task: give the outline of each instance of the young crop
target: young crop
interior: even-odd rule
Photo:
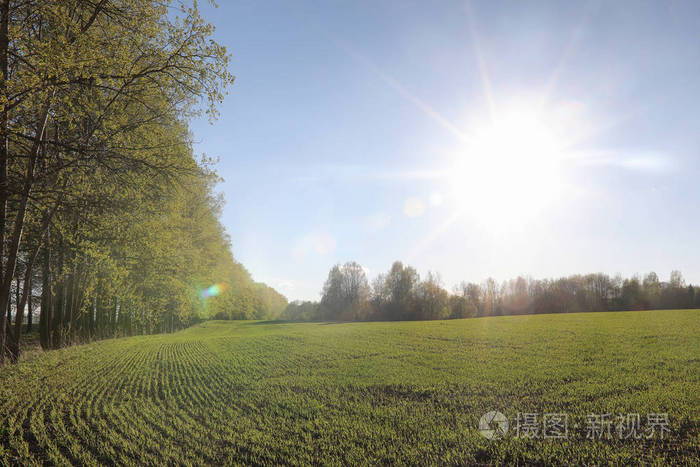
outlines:
[[[210,322],[173,334],[117,339],[45,353],[14,366],[3,367],[0,377],[0,459],[4,465],[143,464],[421,464],[630,464],[692,464],[697,461],[700,412],[697,356],[700,349],[700,310],[523,316],[444,321],[352,323]],[[641,416],[640,432],[649,428],[646,414],[666,414],[665,436],[620,437],[614,423],[610,435],[591,436],[595,414],[637,414]],[[544,414],[567,414],[567,437],[522,436],[523,414],[529,414],[531,433],[542,435]],[[480,418],[493,410],[503,414],[510,424],[502,439],[489,439],[480,432]]]

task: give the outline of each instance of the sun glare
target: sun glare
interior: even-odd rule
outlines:
[[[467,212],[471,212],[479,221],[493,225],[508,225],[535,215],[559,196],[562,184],[561,164],[564,146],[556,131],[536,112],[520,109],[514,109],[498,114],[489,125],[476,129],[460,148],[449,176],[453,193],[461,207]]]

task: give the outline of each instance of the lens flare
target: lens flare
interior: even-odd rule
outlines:
[[[227,284],[221,282],[212,285],[205,289],[200,292],[200,296],[204,299],[220,295],[227,290]]]

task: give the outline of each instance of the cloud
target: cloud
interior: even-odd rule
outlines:
[[[597,151],[577,155],[575,158],[581,165],[587,166],[614,167],[629,170],[648,172],[664,172],[673,170],[674,166],[674,162],[672,158],[665,154],[656,152],[650,152],[630,153],[610,151]]]

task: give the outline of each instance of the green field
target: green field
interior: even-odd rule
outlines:
[[[346,323],[209,322],[174,334],[117,339],[35,355],[18,365],[0,369],[0,458],[4,464],[230,464],[412,464],[537,463],[606,464],[614,463],[697,464],[700,442],[700,310],[519,316],[423,322]],[[617,439],[587,439],[587,414],[640,414],[645,429],[647,413],[668,413],[669,431],[663,438]],[[529,439],[513,436],[516,413],[568,413],[568,430],[566,439]],[[491,409],[503,412],[512,424],[504,439],[488,440],[478,432],[479,418]]]

